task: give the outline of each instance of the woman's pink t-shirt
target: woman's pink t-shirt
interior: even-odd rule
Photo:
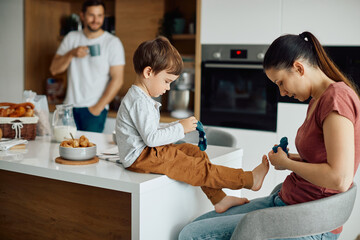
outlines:
[[[321,96],[313,113],[308,120],[307,118],[298,130],[295,142],[297,150],[303,162],[314,163],[327,163],[327,155],[325,145],[322,125],[327,116],[332,112],[336,112],[350,120],[354,124],[355,143],[354,176],[356,172],[360,161],[360,102],[359,98],[354,91],[343,82],[337,82],[330,85]],[[329,189],[312,184],[293,172],[285,179],[279,194],[282,200],[288,205],[306,202],[315,200],[330,196],[339,192],[335,190]],[[309,103],[307,115],[309,110],[314,103],[314,98]],[[342,228],[338,228],[332,232],[336,234],[341,232]]]

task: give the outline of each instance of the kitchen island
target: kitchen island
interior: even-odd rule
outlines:
[[[214,208],[199,187],[195,187],[170,179],[165,175],[136,173],[125,170],[122,165],[101,160],[97,163],[86,165],[65,165],[56,163],[55,158],[59,156],[58,143],[52,142],[49,137],[37,137],[35,141],[29,141],[26,150],[0,152],[0,239],[31,239],[167,239],[176,239],[182,227],[201,214]],[[241,168],[243,149],[214,146],[208,146],[207,153],[213,163],[237,168]],[[86,132],[78,132],[77,137],[83,134],[96,144],[98,154],[114,146],[111,135]],[[229,194],[240,196],[240,191],[225,190]]]

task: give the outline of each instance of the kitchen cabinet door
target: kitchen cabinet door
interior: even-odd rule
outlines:
[[[344,0],[340,1],[336,0],[324,0],[320,1],[304,0],[284,0],[282,3],[282,33],[285,34],[289,33],[294,34],[299,34],[304,31],[310,31],[316,36],[323,45],[360,45],[360,0]]]
[[[201,44],[269,44],[280,35],[281,29],[281,0],[225,0],[221,1],[215,0],[202,0],[201,17],[201,29],[200,38]]]

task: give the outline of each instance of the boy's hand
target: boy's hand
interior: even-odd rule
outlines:
[[[184,133],[188,133],[193,131],[196,130],[198,120],[193,116],[185,119],[180,120],[179,123],[181,123],[184,129]]]

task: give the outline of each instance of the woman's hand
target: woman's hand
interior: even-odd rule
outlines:
[[[182,124],[182,125],[184,129],[184,133],[188,133],[193,131],[196,130],[198,120],[193,116],[185,119],[180,120],[179,123]]]
[[[287,154],[283,151],[281,147],[278,147],[277,149],[277,153],[275,153],[272,149],[268,154],[269,160],[276,170],[286,170],[287,168],[286,166],[289,161],[291,161],[292,160],[288,158]]]

